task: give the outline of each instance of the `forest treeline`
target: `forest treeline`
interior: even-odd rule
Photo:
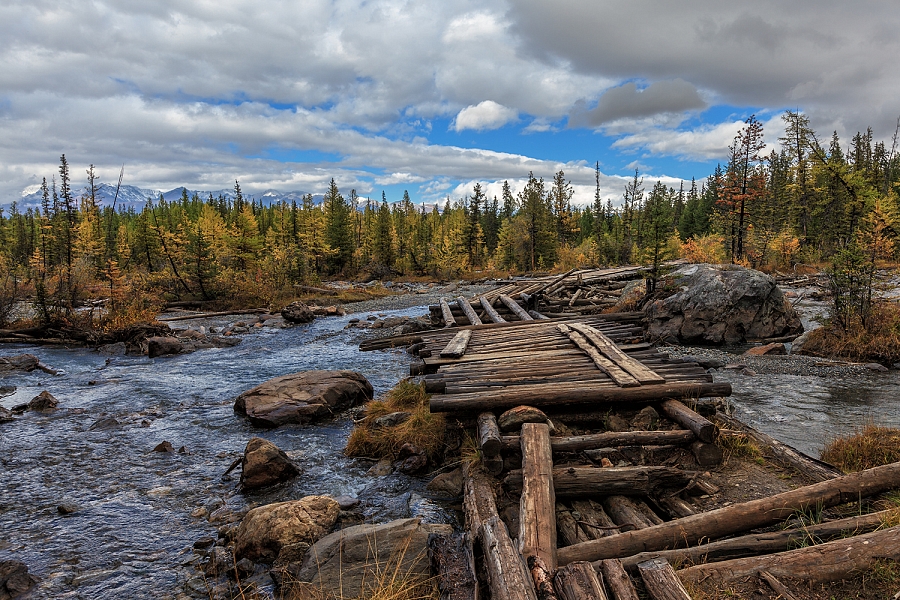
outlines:
[[[38,318],[47,322],[64,317],[86,297],[110,298],[110,327],[164,299],[224,300],[230,303],[272,303],[292,296],[293,285],[314,283],[322,278],[422,276],[447,278],[482,270],[534,271],[583,265],[639,263],[655,266],[677,254],[704,261],[740,263],[751,267],[791,268],[794,264],[836,261],[850,270],[892,257],[899,171],[895,134],[892,147],[874,141],[871,128],[854,136],[845,148],[836,133],[822,143],[801,112],[785,113],[786,131],[779,148],[764,156],[763,125],[751,116],[730,147],[730,160],[705,179],[682,183],[677,190],[658,181],[647,189],[639,172],[625,185],[621,202],[601,198],[598,165],[595,201],[587,206],[572,206],[573,187],[561,170],[548,181],[530,174],[524,187],[515,195],[505,182],[500,196],[488,197],[479,183],[471,194],[426,211],[405,193],[401,201],[359,199],[354,189],[344,194],[333,179],[320,204],[309,194],[299,202],[266,205],[244,196],[237,181],[232,198],[189,195],[185,189],[179,198],[150,198],[142,209],[99,206],[96,195],[98,181],[93,165],[87,169],[87,185],[80,197],[73,194],[74,178],[64,154],[57,173],[42,182],[42,206],[21,211],[15,203],[0,215],[0,267],[5,298],[31,294],[39,309]]]

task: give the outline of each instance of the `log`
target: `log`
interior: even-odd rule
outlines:
[[[458,305],[466,316],[469,321],[470,325],[482,325],[482,322],[468,300],[467,300],[461,296],[456,299]]]
[[[637,387],[642,384],[622,369],[615,363],[601,354],[595,347],[590,344],[585,336],[575,331],[572,331],[567,325],[561,324],[557,328],[563,333],[594,362],[598,369],[605,373],[620,387]]]
[[[492,600],[537,600],[535,590],[525,564],[510,538],[507,528],[498,515],[493,492],[484,474],[465,468],[464,501],[464,509],[467,527],[473,539],[479,542],[484,558],[484,564]]]
[[[506,323],[507,321],[499,315],[499,314],[494,308],[491,303],[485,296],[480,297],[480,302],[485,312],[494,324]]]
[[[472,565],[472,558],[469,552],[465,534],[457,533],[448,535],[431,534],[427,542],[432,568],[432,572],[437,574],[435,577],[441,600],[477,600],[477,582]]]
[[[508,296],[504,295],[500,295],[499,300],[514,314],[522,321],[530,321],[534,319],[516,302]]]
[[[448,303],[446,299],[441,298],[440,303],[445,328],[452,327],[456,327],[457,325],[456,321],[453,315]]]
[[[652,559],[638,564],[638,568],[646,590],[653,600],[691,600],[691,596],[687,592],[672,567],[667,561],[660,559]]]
[[[491,457],[482,456],[482,464],[487,472],[495,476],[500,475],[504,469],[504,462],[501,456],[498,455]]]
[[[608,600],[601,577],[589,562],[574,562],[558,570],[553,583],[559,600]]]
[[[570,327],[582,334],[608,358],[630,374],[642,384],[657,384],[664,383],[665,379],[638,361],[630,357],[619,349],[615,343],[597,329],[583,323],[572,323]]]
[[[669,399],[661,402],[661,407],[664,413],[672,420],[693,432],[701,442],[714,443],[719,429],[711,422],[686,406],[678,400]]]
[[[900,526],[870,533],[761,557],[744,558],[690,567],[679,571],[679,577],[683,583],[696,583],[708,579],[725,585],[751,577],[765,571],[776,577],[788,577],[812,583],[825,583],[848,578],[868,568],[878,559],[900,560]]]
[[[892,511],[888,510],[866,515],[842,519],[800,528],[761,533],[756,533],[680,549],[641,553],[622,559],[623,565],[629,570],[636,568],[637,563],[653,558],[663,558],[672,563],[689,564],[700,564],[780,552],[805,544],[815,544],[841,537],[870,532],[881,527]]]
[[[571,545],[591,538],[584,537],[571,511],[561,502],[557,502],[556,507],[556,515],[558,542],[559,547],[567,545]]]
[[[556,554],[557,543],[552,455],[549,438],[549,426],[545,423],[524,423],[521,430],[522,476],[522,491],[520,501],[520,524],[519,547],[522,556],[527,560],[533,557],[539,558],[550,571],[555,570],[557,565]]]
[[[238,315],[249,314],[263,314],[269,312],[267,308],[258,308],[254,309],[247,309],[226,311],[199,313],[189,315],[165,318],[157,318],[156,320],[160,322],[170,322],[197,319],[203,319],[212,317]]]
[[[621,495],[612,495],[603,499],[603,507],[606,512],[619,527],[620,531],[625,531],[648,528],[653,525],[640,510],[629,501],[629,499]]]
[[[703,442],[698,440],[694,442],[690,445],[690,449],[696,460],[699,466],[707,467],[712,466],[716,466],[722,463],[724,456],[722,449],[718,445]]]
[[[462,330],[455,335],[440,352],[440,358],[458,358],[464,355],[472,335],[472,330]]]
[[[590,541],[560,549],[559,556],[560,564],[583,560],[595,560],[628,556],[641,552],[680,547],[697,543],[701,538],[714,539],[783,521],[799,511],[827,508],[900,487],[900,462],[878,467],[760,499],[733,505],[637,531],[626,532],[613,537]]]
[[[548,320],[551,318],[547,316],[537,311],[537,310],[532,309],[527,311],[530,316],[535,320]]]
[[[508,408],[524,404],[540,407],[555,407],[606,402],[651,402],[665,399],[719,396],[727,396],[731,394],[731,385],[727,383],[670,383],[665,385],[644,386],[636,388],[621,388],[597,385],[580,385],[569,388],[554,384],[542,384],[527,386],[514,386],[496,391],[488,395],[479,392],[438,396],[431,396],[430,407],[431,412],[470,412]]]
[[[540,557],[531,555],[527,559],[527,565],[531,574],[537,593],[538,600],[559,600],[555,592],[553,584],[553,576],[552,572]]]
[[[593,500],[575,500],[572,504],[574,510],[576,511],[579,518],[578,524],[582,533],[581,537],[585,539],[596,539],[620,533],[620,531],[604,510],[602,505]]]
[[[630,578],[619,560],[613,559],[608,559],[600,562],[598,568],[614,600],[640,600],[636,590]]]
[[[491,457],[495,457],[500,454],[501,446],[501,438],[495,415],[490,412],[480,413],[477,419],[477,423],[478,441],[482,456]]]
[[[656,499],[657,503],[664,509],[674,518],[680,518],[695,515],[696,511],[692,505],[675,494],[674,496],[663,496]]]
[[[552,474],[555,492],[558,497],[586,497],[617,494],[632,495],[644,495],[664,487],[677,487],[685,485],[691,480],[693,473],[670,467],[656,466],[622,467],[599,468],[600,467],[561,467],[553,469]],[[517,491],[523,487],[523,470],[510,470],[503,484],[510,490]]]
[[[641,431],[607,432],[577,436],[551,436],[551,447],[554,452],[578,452],[591,449],[624,446],[667,445],[678,445],[690,443],[696,439],[694,433],[688,430],[670,430],[666,431]],[[503,449],[512,450],[519,448],[519,436],[502,436],[501,440]]]
[[[784,600],[797,600],[797,598],[791,593],[789,589],[776,578],[767,571],[762,570],[759,574],[761,579],[763,579],[769,586],[772,590],[779,594],[780,598]]]

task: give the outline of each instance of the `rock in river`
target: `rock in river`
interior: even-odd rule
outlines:
[[[651,339],[682,343],[721,344],[738,344],[749,338],[763,339],[798,334],[804,330],[799,317],[772,278],[764,273],[734,265],[691,264],[681,267],[666,277],[665,286],[677,286],[679,291],[668,297],[651,303],[644,309],[648,319],[648,334]]]
[[[299,301],[296,301],[284,307],[281,311],[281,315],[284,320],[293,323],[309,323],[315,319],[315,315],[311,309],[305,304]]]
[[[261,438],[252,438],[247,444],[241,465],[242,465],[241,485],[244,490],[256,489],[285,481],[299,474],[299,470],[287,455],[273,443]]]
[[[154,358],[159,356],[179,354],[183,348],[182,344],[176,337],[160,336],[147,338],[147,352],[149,358]]]
[[[47,391],[45,390],[33,398],[28,404],[28,409],[39,412],[49,412],[55,410],[58,406],[58,400]]]
[[[322,370],[295,373],[269,380],[239,395],[235,401],[234,410],[247,416],[254,425],[264,427],[274,427],[285,424],[305,424],[317,419],[331,416],[334,412],[363,403],[373,398],[373,388],[363,375],[349,370],[333,371]]]
[[[4,560],[0,562],[0,600],[11,598],[15,598],[25,593],[33,587],[38,580],[34,576],[29,574],[27,566],[22,562],[14,560]]]
[[[309,496],[299,500],[269,504],[255,508],[248,512],[235,534],[235,553],[237,557],[253,560],[274,560],[284,546],[291,545],[303,542],[312,544],[327,533],[337,520],[340,510],[338,503],[332,498],[324,496]]]

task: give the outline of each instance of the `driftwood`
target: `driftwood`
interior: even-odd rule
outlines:
[[[656,373],[638,361],[621,351],[612,340],[595,328],[583,323],[572,323],[571,328],[582,334],[606,356],[642,384],[660,384],[666,382],[665,378]]]
[[[477,419],[477,427],[479,448],[484,456],[493,457],[499,455],[501,448],[501,438],[496,417],[493,413],[486,412],[480,414]]]
[[[709,579],[718,583],[727,584],[742,580],[765,571],[776,577],[788,577],[813,583],[824,583],[844,579],[870,567],[878,559],[900,560],[900,526],[870,533],[761,557],[744,558],[690,567],[678,572],[679,578],[686,583],[696,583]]]
[[[616,600],[640,600],[633,583],[619,560],[615,559],[607,559],[600,562],[598,569],[602,575],[607,586],[612,596]]]
[[[691,600],[691,596],[687,592],[672,567],[667,561],[660,559],[654,559],[637,564],[638,568],[646,590],[653,600]]]
[[[587,467],[562,467],[554,468],[552,473],[554,488],[558,497],[585,497],[615,494],[636,495],[649,494],[659,488],[683,486],[689,482],[694,474],[674,468],[659,466],[643,466],[641,467],[615,467],[609,468]],[[522,470],[511,470],[504,480],[504,485],[510,489],[516,491],[522,488]]]
[[[503,323],[507,321],[502,318],[486,297],[482,296],[480,299],[480,302],[485,312],[492,321],[494,324]]]
[[[700,441],[707,443],[714,443],[716,439],[718,431],[717,427],[711,422],[677,400],[670,399],[662,402],[661,407],[664,413],[672,420],[693,432]]]
[[[457,324],[448,303],[446,299],[441,298],[440,303],[445,328],[453,327],[457,327]]]
[[[560,600],[608,600],[601,577],[594,569],[590,562],[575,562],[559,569],[554,578],[554,588]]]
[[[690,443],[696,439],[694,433],[688,430],[669,430],[667,431],[642,431],[608,432],[575,436],[554,436],[550,438],[551,447],[554,452],[578,452],[592,449],[623,446],[631,446],[683,444]],[[519,436],[501,436],[503,449],[510,450],[519,449]]]
[[[625,531],[639,529],[644,529],[652,526],[653,524],[642,512],[639,508],[632,503],[628,498],[620,495],[612,495],[603,499],[603,507],[606,512],[619,527],[621,531]]]
[[[526,560],[537,557],[550,572],[556,569],[556,554],[557,542],[552,454],[549,441],[549,426],[544,423],[524,423],[521,430],[522,474],[522,489],[520,501],[520,522],[519,547],[522,555]]]
[[[537,592],[538,600],[559,600],[555,592],[553,584],[553,572],[539,556],[531,555],[527,557],[527,565]]]
[[[467,300],[461,296],[457,298],[457,303],[469,321],[471,325],[481,325],[482,322],[468,300]]]
[[[791,593],[789,589],[776,578],[767,571],[759,571],[760,578],[764,580],[772,590],[778,594],[782,600],[797,600],[797,598]]]
[[[473,561],[470,553],[465,534],[454,534],[448,535],[430,534],[428,541],[428,546],[433,572],[437,574],[435,578],[440,595],[440,600],[477,600],[477,582],[473,568]]]
[[[560,564],[583,560],[593,560],[629,556],[637,553],[691,545],[704,538],[715,539],[782,521],[811,507],[827,508],[900,487],[900,463],[893,463],[789,491],[769,497],[733,505],[637,531],[626,532],[616,536],[582,543],[560,549],[558,556]]]
[[[861,516],[847,518],[799,528],[752,534],[703,544],[686,548],[642,553],[621,559],[625,568],[631,570],[640,562],[654,558],[663,558],[671,563],[692,564],[700,564],[780,552],[809,543],[817,544],[837,538],[870,532],[881,527],[892,511],[887,510]]]
[[[458,358],[464,355],[470,341],[472,334],[471,330],[462,330],[455,335],[440,352],[440,358]]]
[[[523,308],[510,297],[501,294],[498,299],[514,314],[522,321],[529,321],[533,319]]]

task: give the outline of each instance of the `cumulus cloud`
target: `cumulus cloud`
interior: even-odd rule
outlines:
[[[509,108],[490,100],[485,100],[476,105],[471,105],[463,109],[458,113],[451,126],[455,131],[460,132],[467,129],[479,131],[497,129],[517,119],[518,115],[515,109]]]
[[[621,86],[610,89],[603,94],[594,108],[580,114],[576,112],[570,115],[570,125],[585,125],[595,126],[619,120],[649,117],[663,113],[682,113],[686,111],[705,109],[707,105],[693,85],[681,79],[655,82],[643,89],[638,89],[635,82],[629,82]]]

